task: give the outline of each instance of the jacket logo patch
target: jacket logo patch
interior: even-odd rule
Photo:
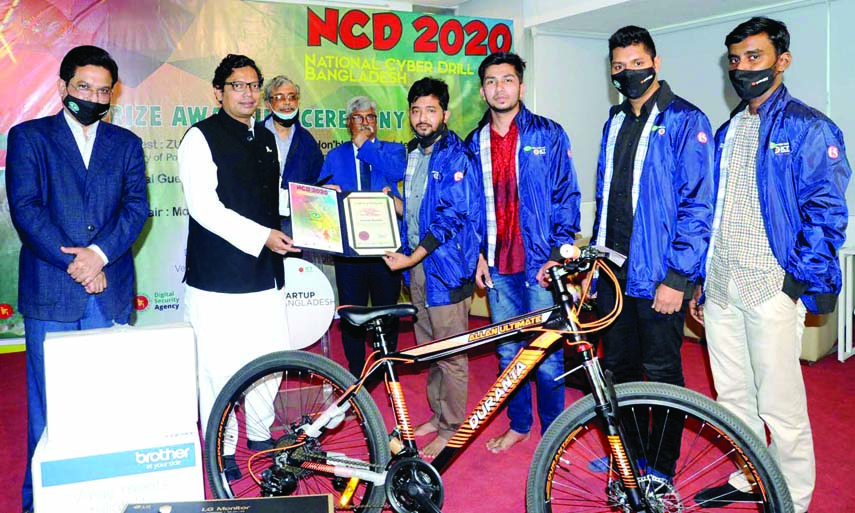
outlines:
[[[268,153],[272,153],[273,151],[272,149],[266,146],[265,147],[265,148],[267,152]]]
[[[703,131],[699,131],[697,135],[697,139],[699,143],[704,144],[708,143],[708,138],[707,134]]]
[[[833,145],[829,145],[827,151],[827,153],[830,159],[837,159],[839,156],[839,151],[837,147]]]
[[[542,155],[546,155],[546,147],[542,146],[528,146],[528,145],[523,148],[524,152],[531,152],[535,155],[542,156]]]
[[[453,177],[455,182],[457,182],[461,181],[464,177],[464,173],[461,171],[456,171]]]
[[[790,147],[789,142],[779,143],[770,142],[769,148],[776,154],[786,154],[790,153]]]
[[[657,125],[653,124],[651,128],[651,132],[655,132],[659,135],[661,136],[665,135],[666,131],[666,127],[663,125]]]
[[[432,178],[436,181],[442,180],[441,179],[441,174],[439,171],[435,170],[431,172]]]

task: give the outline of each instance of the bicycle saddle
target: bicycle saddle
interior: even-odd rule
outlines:
[[[418,310],[413,304],[398,304],[392,305],[375,307],[357,306],[342,306],[338,308],[339,317],[356,326],[361,326],[378,318],[387,316],[395,318],[405,317],[415,315]]]

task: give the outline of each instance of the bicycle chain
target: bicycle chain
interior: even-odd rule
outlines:
[[[329,462],[347,464],[353,466],[359,466],[360,468],[379,471],[385,468],[385,466],[377,464],[360,461],[358,465],[353,460],[345,458],[328,456],[327,453],[307,451],[304,456],[331,463]],[[382,509],[386,507],[387,503],[384,498],[384,502],[376,504],[362,504],[355,506],[340,506],[337,502],[334,509],[337,511],[350,511],[355,512],[373,509]]]

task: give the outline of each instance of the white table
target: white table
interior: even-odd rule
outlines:
[[[855,315],[855,290],[853,290],[853,278],[855,278],[855,246],[843,247],[839,252],[842,274],[842,285],[839,300],[840,305],[838,319],[838,360],[842,362],[855,354],[855,348],[853,348],[853,315]]]

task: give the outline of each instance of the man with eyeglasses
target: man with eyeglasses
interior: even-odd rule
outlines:
[[[323,164],[324,158],[316,140],[307,129],[301,126],[299,118],[300,86],[284,76],[278,75],[264,86],[264,98],[266,107],[270,110],[270,114],[262,121],[263,126],[273,134],[276,142],[279,158],[282,194],[287,194],[289,182],[309,184],[316,183]],[[290,217],[282,217],[282,232],[290,233]],[[281,214],[286,215],[288,210],[283,210]],[[287,206],[287,202],[279,202]]]
[[[278,211],[279,165],[276,141],[271,131],[257,129],[254,119],[263,78],[255,62],[246,56],[229,54],[219,64],[213,77],[213,94],[222,107],[217,113],[191,127],[185,135],[178,151],[179,172],[190,216],[186,253],[186,314],[196,333],[201,426],[204,432],[215,399],[229,378],[244,365],[260,355],[287,348],[288,334],[285,315],[282,255],[294,249],[290,238],[281,232]],[[249,449],[258,450],[271,447],[269,423],[247,431]],[[268,396],[260,392],[247,395],[246,407],[271,412]],[[225,466],[227,479],[237,479],[241,472],[230,455]],[[224,453],[234,452],[234,446],[224,448]]]
[[[346,107],[348,128],[351,140],[330,151],[321,171],[321,176],[330,180],[327,186],[340,192],[393,190],[397,194],[397,183],[402,180],[406,166],[406,151],[400,143],[383,141],[377,138],[377,106],[373,100],[365,96],[358,96],[349,100]],[[335,272],[339,303],[343,305],[368,305],[369,297],[373,306],[396,304],[400,294],[401,280],[400,273],[389,270],[381,257],[367,258],[336,257]],[[356,376],[360,376],[365,360],[365,329],[343,322],[340,326],[345,354],[350,372]],[[387,339],[391,351],[397,347],[398,322],[394,319],[390,323]]]
[[[61,62],[57,87],[63,107],[58,114],[21,123],[10,130],[7,145],[6,178],[11,217],[22,242],[19,263],[19,310],[24,315],[27,370],[28,416],[28,460],[22,493],[23,511],[32,511],[33,497],[30,462],[46,421],[43,346],[46,333],[110,327],[116,324],[128,324],[133,303],[134,268],[131,247],[141,231],[148,214],[144,158],[140,139],[130,131],[100,120],[109,110],[113,88],[118,80],[118,66],[107,51],[94,46],[79,46],[69,51]]]

